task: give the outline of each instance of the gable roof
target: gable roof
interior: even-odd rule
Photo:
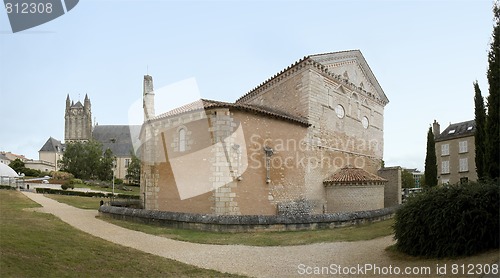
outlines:
[[[458,138],[471,136],[475,136],[474,135],[476,129],[476,125],[474,120],[469,120],[471,121],[467,121],[458,123],[451,124],[441,133],[437,136],[435,140],[436,142],[448,140]]]
[[[300,117],[291,115],[285,112],[270,108],[255,105],[240,103],[231,103],[205,99],[201,99],[194,102],[178,107],[167,112],[159,115],[150,120],[156,120],[180,115],[191,112],[211,109],[220,108],[225,108],[232,109],[254,113],[260,114],[288,121],[299,124],[305,126],[309,126],[307,119]]]
[[[339,185],[351,185],[364,184],[383,183],[387,182],[387,180],[376,175],[368,172],[363,169],[350,166],[348,166],[341,169],[334,174],[322,182],[326,185],[332,185],[330,184]]]
[[[103,145],[103,151],[109,148],[113,153],[114,156],[121,157],[130,157],[130,152],[134,150],[132,140],[130,128],[140,128],[140,126],[118,125],[96,125],[92,133],[92,137]]]
[[[349,50],[345,51],[333,52],[321,54],[317,54],[306,56],[279,72],[236,100],[236,103],[240,103],[258,94],[267,87],[282,76],[302,68],[306,65],[310,65],[318,69],[318,70],[336,80],[343,85],[349,87],[354,90],[363,91],[368,95],[386,105],[389,101],[368,64],[359,50]],[[346,62],[347,61],[355,61],[359,64],[367,78],[376,90],[376,96],[375,96],[354,84],[347,79],[328,70],[327,64],[342,62]]]
[[[62,142],[58,140],[51,137],[50,137],[42,147],[39,151],[40,152],[63,152],[65,147],[65,145],[61,143]]]
[[[78,102],[71,106],[71,108],[83,108],[84,107],[82,103],[79,101]]]
[[[332,52],[328,53],[311,55],[309,57],[317,62],[325,65],[327,64],[343,62],[352,61],[356,61],[362,69],[363,73],[371,84],[375,89],[378,95],[384,102],[388,103],[389,101],[383,90],[360,50],[349,50],[347,51]]]

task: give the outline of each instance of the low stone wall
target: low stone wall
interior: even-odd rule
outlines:
[[[120,207],[104,206],[99,207],[99,215],[102,217],[110,217],[116,219],[128,220],[142,223],[158,225],[171,228],[227,232],[268,231],[286,231],[309,230],[342,227],[365,223],[375,222],[387,219],[392,218],[399,206],[368,211],[322,214],[300,215],[294,216],[284,215],[266,216],[260,215],[211,215],[136,209]]]

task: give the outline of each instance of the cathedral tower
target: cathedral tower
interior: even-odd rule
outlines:
[[[91,105],[90,100],[87,95],[85,95],[84,104],[79,101],[75,103],[72,101],[70,101],[69,94],[66,99],[65,122],[65,143],[75,141],[87,141],[91,139],[92,133],[92,126]]]

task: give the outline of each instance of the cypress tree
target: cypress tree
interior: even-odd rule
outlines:
[[[475,136],[475,156],[476,170],[479,180],[483,180],[487,175],[485,166],[486,144],[485,131],[486,113],[484,105],[484,101],[478,84],[476,80],[473,84],[475,92],[474,100],[475,104],[475,120],[476,128],[474,136]]]
[[[425,161],[425,173],[424,173],[426,185],[428,187],[432,187],[436,186],[438,182],[437,177],[437,161],[436,157],[435,144],[434,135],[430,126],[429,129],[427,136],[427,149]]]
[[[500,54],[500,6],[499,2],[495,2],[493,7],[494,19],[494,27],[492,37],[491,48],[488,54],[488,61],[489,65],[487,75],[489,86],[489,95],[487,99],[488,103],[488,114],[486,122],[486,126],[487,146],[486,151],[487,157],[485,161],[485,165],[487,168],[489,178],[494,179],[500,177],[500,110],[499,112],[500,106]]]

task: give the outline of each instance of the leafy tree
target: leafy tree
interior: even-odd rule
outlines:
[[[108,147],[104,153],[100,161],[100,163],[98,171],[98,178],[101,180],[112,180],[113,176],[113,162],[115,161],[115,157],[113,155],[112,151]]]
[[[495,2],[493,7],[494,19],[494,27],[492,37],[491,48],[488,54],[488,61],[489,65],[487,75],[489,86],[489,95],[487,99],[488,104],[488,113],[486,123],[486,134],[487,139],[485,164],[489,178],[494,179],[500,177],[500,110],[500,59],[500,2]]]
[[[475,92],[474,100],[475,104],[475,120],[476,128],[474,136],[475,136],[475,156],[476,170],[479,180],[483,180],[487,174],[485,165],[486,147],[486,136],[485,131],[486,113],[484,105],[484,100],[481,94],[481,92],[477,81],[473,83]]]
[[[18,158],[16,158],[16,159],[10,162],[9,167],[11,167],[16,173],[20,173],[24,172],[25,167],[25,163]]]
[[[411,173],[405,169],[403,169],[401,173],[402,183],[402,187],[405,188],[414,188],[415,186],[415,180],[412,173]]]
[[[25,163],[17,157],[16,159],[10,162],[9,165],[16,173],[24,173],[26,177],[27,176],[32,177],[42,177],[49,174],[47,172],[43,172],[39,170],[29,168],[25,167]]]
[[[436,157],[435,144],[434,135],[430,126],[428,131],[427,138],[427,149],[425,161],[425,172],[424,176],[425,176],[426,187],[432,187],[436,186],[438,181],[437,178],[437,161]]]
[[[60,162],[62,170],[73,174],[76,178],[83,179],[98,178],[99,169],[101,165],[102,149],[102,145],[96,141],[92,140],[87,142],[71,142],[66,145],[66,149],[63,157]]]
[[[140,178],[141,162],[137,156],[132,152],[131,153],[131,161],[127,170],[127,173],[126,178],[137,184],[140,183]]]

